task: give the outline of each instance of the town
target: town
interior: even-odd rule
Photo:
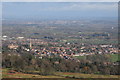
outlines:
[[[46,40],[39,39],[35,39],[20,37],[15,38],[11,39],[13,38],[8,38],[8,36],[3,36],[2,42],[3,40],[3,46],[6,45],[7,45],[7,47],[11,50],[18,51],[16,50],[20,49],[24,51],[30,52],[30,54],[32,54],[36,56],[39,56],[41,58],[44,56],[50,56],[48,57],[55,56],[60,56],[61,58],[68,59],[72,59],[72,57],[81,56],[89,55],[100,54],[118,54],[118,46],[114,44],[115,45],[109,44],[98,44],[100,45],[96,44],[97,45],[93,44],[79,43],[72,43],[65,41],[67,42],[49,42]]]

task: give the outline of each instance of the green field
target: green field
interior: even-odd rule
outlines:
[[[110,54],[111,58],[112,63],[113,62],[120,61],[120,54]]]
[[[120,54],[106,54],[106,56],[107,56],[111,59],[109,60],[113,62],[120,61]],[[76,58],[81,59],[86,59],[86,56],[76,56]]]
[[[66,39],[66,41],[71,43],[74,42],[84,43],[93,44],[118,44],[118,41],[116,40],[110,40],[98,39],[82,39],[84,40],[79,39],[75,39],[71,38],[72,39]]]

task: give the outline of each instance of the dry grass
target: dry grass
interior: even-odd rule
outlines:
[[[42,75],[39,75],[37,74],[35,75],[35,74],[25,74],[25,73],[15,72],[15,73],[9,73],[9,69],[2,69],[3,72],[2,72],[2,78],[65,78],[65,77],[71,77],[72,78],[74,77],[74,78],[117,78],[120,77],[120,76],[117,76],[117,75],[97,75],[97,74],[68,73],[68,72],[56,72],[55,75],[42,76]],[[56,75],[56,76],[55,76]]]
[[[73,73],[63,72],[65,73],[61,72],[57,72],[56,74],[60,76],[69,77],[82,78],[116,78],[120,77],[120,76],[116,75],[103,75],[91,74],[87,74],[77,73]]]
[[[2,78],[64,78],[59,76],[54,76],[50,75],[48,76],[44,76],[36,74],[37,75],[33,74],[28,74],[17,72],[13,73],[9,73],[9,70],[7,69],[2,69]]]

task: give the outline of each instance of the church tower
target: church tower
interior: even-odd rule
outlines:
[[[32,49],[32,42],[30,37],[30,43],[29,47],[30,45],[30,49]]]

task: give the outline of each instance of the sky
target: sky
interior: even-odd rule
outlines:
[[[120,0],[0,0],[3,2],[118,2]]]
[[[2,15],[3,19],[75,19],[84,18],[82,17],[86,18],[90,18],[97,17],[95,18],[102,17],[117,17],[118,13],[118,3],[116,2],[3,2],[2,5]]]

